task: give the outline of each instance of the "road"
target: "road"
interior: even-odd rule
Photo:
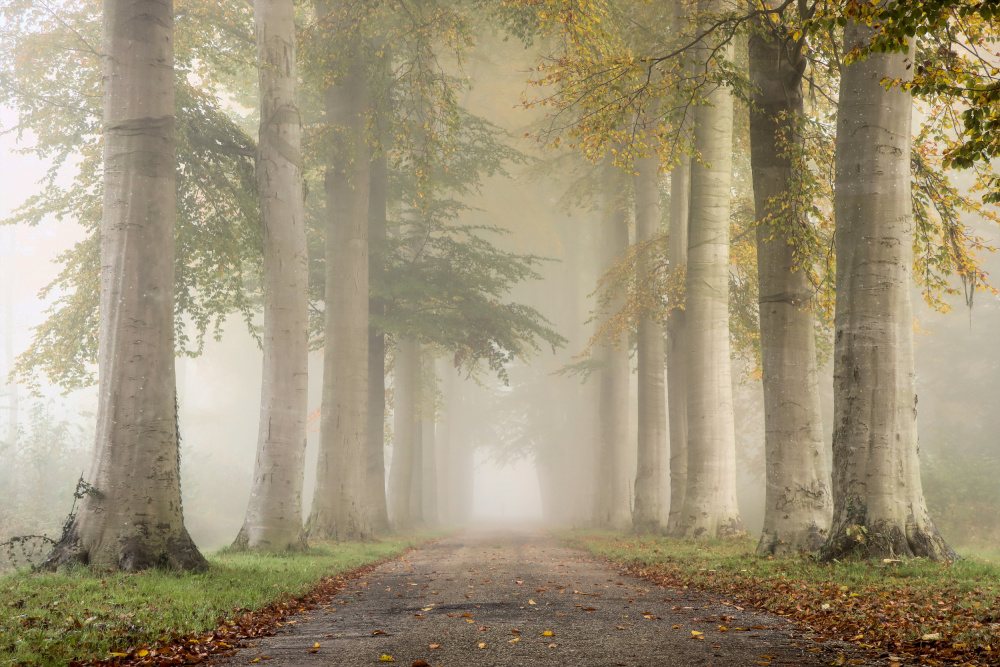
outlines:
[[[404,667],[498,667],[530,665],[652,667],[656,666],[717,667],[767,665],[887,665],[848,644],[812,641],[809,634],[779,617],[739,607],[703,592],[667,589],[622,574],[618,568],[562,545],[542,532],[526,529],[503,531],[470,530],[426,546],[383,565],[310,613],[288,619],[276,635],[256,641],[223,664],[265,664],[269,667],[364,665],[393,662]]]

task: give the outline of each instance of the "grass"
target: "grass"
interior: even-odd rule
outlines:
[[[376,542],[319,544],[305,554],[264,555],[226,551],[207,555],[211,567],[205,574],[181,574],[152,570],[134,574],[98,573],[82,568],[52,573],[19,572],[0,577],[0,666],[45,666],[105,659],[114,652],[137,646],[161,644],[175,637],[210,631],[232,617],[261,610],[280,600],[303,595],[316,586],[322,578],[343,573],[400,553],[433,537],[427,534],[383,539]]]
[[[738,538],[703,541],[644,538],[604,532],[579,531],[560,535],[567,543],[625,566],[630,572],[669,586],[694,588],[718,593],[737,604],[750,604],[804,623],[825,636],[849,640],[896,655],[967,664],[997,664],[1000,659],[1000,568],[996,553],[983,552],[953,563],[939,563],[918,559],[896,562],[845,562],[822,565],[806,555],[785,559],[766,558],[755,555],[755,539]]]

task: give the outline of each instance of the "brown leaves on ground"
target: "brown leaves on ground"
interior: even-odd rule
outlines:
[[[700,589],[725,594],[742,605],[753,606],[795,621],[819,635],[818,641],[833,639],[848,641],[869,649],[878,649],[888,654],[888,660],[918,661],[928,665],[960,664],[964,666],[993,665],[1000,664],[1000,597],[996,597],[989,610],[980,602],[971,602],[959,591],[925,590],[916,582],[911,585],[894,585],[890,591],[876,580],[866,587],[850,587],[829,583],[820,583],[791,579],[766,579],[739,577],[711,577],[688,574],[669,564],[633,563],[624,566],[628,573],[668,587]],[[925,633],[926,628],[937,629],[935,633]]]
[[[168,640],[157,646],[142,645],[111,653],[108,659],[82,662],[73,660],[69,667],[157,667],[171,665],[194,665],[208,662],[212,658],[227,657],[235,654],[237,648],[245,646],[247,640],[272,635],[287,617],[332,604],[333,597],[344,589],[350,581],[369,573],[382,563],[376,562],[343,574],[323,578],[310,592],[298,597],[288,595],[256,611],[235,608],[233,617],[227,621],[222,621],[214,631],[189,635],[171,635]],[[260,655],[253,661],[270,660],[270,656]],[[319,648],[313,647],[308,652],[317,652]]]

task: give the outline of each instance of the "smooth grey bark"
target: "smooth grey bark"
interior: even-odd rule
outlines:
[[[385,362],[386,342],[385,334],[369,323],[368,376],[369,382],[366,466],[367,470],[367,488],[366,505],[370,513],[371,527],[375,533],[384,533],[390,530],[386,491],[385,458],[384,454],[385,438],[386,386],[385,382],[386,368]],[[388,176],[387,160],[384,153],[372,161],[370,179],[369,228],[370,251],[369,256],[369,271],[372,276],[384,271],[383,250],[387,235],[387,198]],[[373,297],[370,301],[370,320],[385,315],[385,304]]]
[[[629,366],[627,342],[616,345],[604,341],[595,346],[594,357],[601,364],[598,371],[598,408],[599,430],[593,520],[595,525],[603,528],[622,529],[631,525],[630,476],[628,468]],[[601,267],[603,272],[611,268],[629,244],[627,212],[623,174],[609,160],[603,168],[604,212],[601,228]],[[622,309],[622,295],[616,295],[608,305],[608,312],[615,313]]]
[[[669,462],[670,496],[666,530],[668,535],[678,535],[687,485],[688,450],[687,443],[687,395],[686,370],[687,366],[686,325],[687,315],[684,307],[676,307],[671,310],[666,324],[667,388],[669,440]],[[686,272],[687,261],[690,191],[690,157],[683,153],[671,171],[671,184],[668,258],[670,280],[677,283]]]
[[[323,90],[327,122],[339,129],[328,159],[325,177],[326,207],[326,283],[324,368],[319,451],[315,493],[307,527],[310,537],[350,540],[371,538],[370,513],[366,505],[367,474],[369,298],[368,219],[370,154],[365,140],[367,103],[364,62],[361,45],[356,42],[351,48],[341,81]],[[316,5],[320,20],[331,20],[340,5],[320,0]]]
[[[437,382],[433,348],[425,345],[421,352],[421,408],[420,412],[421,432],[421,505],[424,521],[427,525],[434,526],[440,525],[438,474],[438,467],[436,433],[436,386]]]
[[[389,515],[393,528],[404,529],[413,526],[413,516],[411,502],[416,433],[418,422],[416,395],[419,372],[419,347],[417,341],[410,337],[399,337],[396,344],[393,387],[394,405],[393,449],[389,475]]]
[[[948,561],[957,557],[937,531],[928,514],[921,487],[917,437],[917,404],[913,360],[913,316],[910,298],[914,225],[910,197],[911,95],[897,87],[885,90],[883,79],[910,80],[912,76],[912,43],[910,53],[877,54],[843,67],[838,117],[835,204],[837,283],[835,314],[833,472],[834,516],[829,538],[819,554],[824,561],[855,554],[873,558],[916,556]],[[844,33],[845,50],[870,42],[874,29],[849,21]]]
[[[301,122],[297,99],[297,73],[294,10],[292,0],[256,0],[254,7],[257,42],[261,118],[256,166],[264,251],[264,310],[262,395],[255,468],[247,514],[233,546],[255,550],[280,551],[304,549],[307,545],[303,528],[302,499],[306,437],[308,357],[308,271],[300,150]]]
[[[98,568],[134,571],[157,567],[178,570],[204,570],[208,566],[184,527],[180,491],[175,379],[174,330],[175,111],[173,53],[173,4],[171,0],[105,0],[103,7],[104,158],[99,355],[100,386],[94,459],[88,478],[97,493],[85,496],[74,520],[45,562],[50,569],[66,563],[84,563]]]
[[[422,528],[425,524],[423,496],[424,492],[424,468],[423,443],[424,431],[421,413],[422,409],[420,391],[421,378],[423,374],[418,345],[417,376],[417,384],[414,391],[416,397],[415,420],[412,449],[413,453],[411,469],[411,483],[409,499],[411,521],[414,526]]]
[[[638,533],[658,534],[666,529],[667,488],[665,476],[667,454],[667,434],[664,371],[665,352],[662,327],[653,317],[647,316],[639,320],[637,328],[638,400],[637,467],[635,481],[635,497],[632,518],[633,529]],[[655,156],[636,159],[635,192],[636,244],[647,242],[658,236],[661,217],[659,197],[659,160]],[[637,281],[640,290],[650,280],[652,264],[647,254],[637,262]]]
[[[731,91],[724,86],[714,85],[694,114],[694,149],[701,159],[691,164],[690,220],[686,279],[687,343],[687,385],[688,473],[684,507],[677,532],[688,537],[711,537],[735,534],[743,530],[736,499],[736,455],[729,345],[729,241],[732,153],[733,99]],[[723,9],[719,0],[704,3],[704,9],[715,12]],[[722,55],[732,58],[732,45],[722,48]],[[698,50],[705,56],[706,46]]]
[[[813,316],[810,307],[811,287],[805,272],[795,261],[794,226],[809,224],[807,220],[789,218],[782,204],[793,194],[795,171],[789,152],[803,147],[797,124],[803,113],[802,76],[807,62],[793,44],[766,34],[753,34],[749,41],[749,72],[755,88],[750,118],[751,158],[755,204],[761,352],[765,414],[766,497],[763,531],[757,547],[757,554],[783,556],[819,550],[825,540],[833,511],[823,438]]]
[[[439,455],[439,504],[440,518],[443,523],[453,525],[460,521],[458,501],[458,479],[460,472],[458,465],[457,441],[454,414],[456,408],[455,397],[456,373],[446,359],[440,359],[437,363],[436,373],[441,377],[442,408],[436,435],[437,451]]]

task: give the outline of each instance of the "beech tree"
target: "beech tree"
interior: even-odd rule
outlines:
[[[282,551],[306,547],[302,523],[302,490],[305,461],[308,357],[308,264],[304,217],[300,143],[301,125],[297,97],[296,38],[292,0],[256,0],[255,11],[260,93],[260,127],[256,168],[264,248],[264,328],[262,338],[264,358],[258,447],[251,495],[244,524],[234,544],[254,550]]]
[[[837,265],[834,366],[833,521],[829,538],[819,554],[825,561],[855,553],[875,558],[920,556],[944,561],[957,558],[931,522],[922,492],[917,451],[917,405],[913,360],[913,317],[910,296],[914,230],[910,185],[911,120],[912,96],[898,86],[884,86],[884,79],[908,82],[913,76],[912,47],[902,52],[872,54],[862,61],[852,56],[871,42],[876,29],[851,19],[844,30],[844,46],[850,58],[841,71],[841,93],[838,113],[835,204]]]
[[[341,29],[344,41],[333,85],[327,84],[323,92],[327,131],[332,134],[325,165],[325,319],[323,391],[319,458],[315,493],[307,527],[311,538],[366,539],[372,535],[370,515],[365,503],[367,481],[369,268],[368,243],[368,217],[370,160],[365,119],[368,109],[364,48],[356,27],[343,22],[341,4],[322,0],[316,3],[317,22],[326,31]]]
[[[743,530],[736,501],[736,458],[729,348],[729,249],[730,181],[732,157],[733,97],[725,83],[716,76],[709,76],[705,85],[709,87],[704,104],[694,110],[694,150],[700,159],[691,165],[690,219],[686,273],[685,304],[687,332],[687,480],[684,504],[678,527],[679,534],[690,537],[724,536]],[[696,51],[710,73],[715,72],[709,61],[710,46],[703,41]],[[721,2],[713,1],[700,6],[701,10],[717,13],[724,9]],[[718,47],[720,56],[732,58],[732,45]]]
[[[647,313],[637,322],[638,414],[637,468],[635,480],[635,500],[632,518],[633,529],[640,533],[661,533],[666,529],[667,487],[665,478],[667,450],[666,402],[664,378],[664,333],[659,321]],[[659,161],[655,156],[636,160],[635,193],[636,243],[649,242],[658,236],[661,219]],[[646,254],[638,259],[636,280],[640,289],[648,289],[651,281],[652,259]]]
[[[801,183],[797,170],[804,170],[801,127],[804,111],[802,82],[807,63],[803,52],[804,40],[794,38],[778,13],[761,18],[758,29],[749,39],[749,73],[753,88],[750,116],[751,160],[755,203],[761,358],[765,413],[766,491],[764,524],[757,552],[782,556],[819,550],[826,538],[832,510],[822,428],[810,281],[802,254],[807,251],[795,238],[810,226],[807,209],[799,204]]]
[[[130,571],[159,567],[181,570],[204,570],[208,565],[184,528],[180,491],[174,362],[174,227],[176,159],[174,147],[175,106],[173,60],[173,2],[106,0],[103,11],[104,96],[104,198],[101,237],[101,287],[99,371],[101,382],[94,463],[89,476],[90,491],[45,564],[50,567],[73,562]]]
[[[594,351],[598,383],[597,396],[599,429],[593,517],[595,525],[606,528],[620,529],[629,525],[631,514],[630,497],[628,405],[629,387],[629,361],[626,343],[605,339],[596,345]],[[624,176],[608,157],[602,171],[602,202],[603,212],[600,235],[600,261],[604,270],[610,269],[628,245],[628,212],[624,189]],[[609,310],[613,313],[617,311],[622,294],[614,294]]]

